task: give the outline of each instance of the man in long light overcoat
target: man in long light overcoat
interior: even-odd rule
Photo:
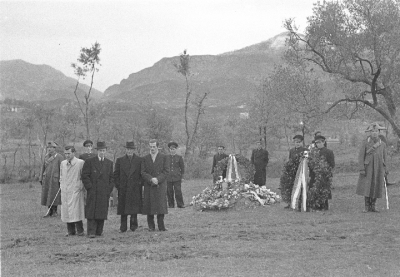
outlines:
[[[167,202],[167,177],[169,173],[167,158],[167,156],[158,152],[158,141],[153,139],[149,141],[150,150],[150,154],[146,155],[143,159],[141,171],[141,175],[145,182],[144,185],[144,200],[142,213],[147,216],[149,231],[154,231],[155,229],[154,215],[157,215],[157,223],[159,231],[166,231],[164,223],[164,215],[168,213]]]
[[[134,154],[135,146],[133,141],[126,143],[126,155],[119,158],[117,158],[114,171],[114,176],[115,186],[118,191],[118,200],[117,214],[121,216],[120,232],[127,232],[127,218],[130,214],[130,230],[135,231],[138,227],[138,221],[137,214],[142,213],[142,185],[143,181],[141,175],[141,170],[142,158]]]
[[[60,177],[61,199],[62,203],[61,208],[61,220],[67,223],[68,236],[78,235],[79,237],[84,235],[83,221],[84,217],[84,194],[85,190],[81,178],[82,169],[84,164],[84,161],[75,157],[76,152],[74,146],[66,146],[64,149],[64,153],[66,160],[62,161],[60,167]]]
[[[87,199],[85,209],[85,216],[87,219],[87,235],[89,238],[93,238],[97,236],[101,236],[103,232],[104,222],[107,219],[109,202],[110,195],[113,189],[114,185],[113,162],[105,157],[105,155],[107,148],[105,142],[98,141],[97,144],[97,150],[98,156],[87,159],[84,164],[82,171],[82,180],[86,190],[87,190]]]
[[[379,130],[385,128],[376,123],[372,123],[366,131],[371,133],[366,140],[364,140],[361,146],[358,158],[360,173],[356,191],[356,194],[364,196],[365,202],[365,208],[364,212],[377,212],[375,207],[376,199],[382,197],[382,192],[384,185],[384,179],[388,172],[386,162],[386,145],[379,137]]]
[[[41,205],[47,206],[49,208],[49,212],[43,217],[57,216],[57,206],[61,204],[61,195],[59,191],[60,187],[59,178],[60,180],[60,165],[64,158],[62,155],[56,152],[57,144],[51,141],[47,145],[47,150],[48,152],[45,157],[44,162],[39,180],[42,186]]]

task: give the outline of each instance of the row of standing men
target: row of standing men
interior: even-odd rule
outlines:
[[[121,216],[120,232],[126,232],[128,227],[127,217],[130,216],[129,229],[135,231],[138,227],[137,214],[146,214],[149,231],[155,231],[155,215],[157,219],[157,226],[160,231],[166,231],[164,217],[168,212],[168,206],[173,209],[175,202],[174,195],[178,208],[184,208],[184,204],[181,189],[182,178],[185,170],[182,157],[176,154],[178,144],[174,142],[169,142],[170,156],[158,152],[158,142],[154,140],[149,140],[150,153],[142,158],[135,154],[135,146],[133,142],[126,142],[126,155],[117,158],[114,169],[113,162],[105,157],[107,149],[105,142],[97,142],[97,154],[86,153],[77,158],[75,156],[75,148],[71,146],[66,146],[64,151],[65,159],[55,151],[57,146],[53,141],[47,144],[48,149],[40,181],[42,185],[42,195],[41,204],[49,208],[48,212],[44,217],[57,216],[57,206],[61,204],[61,220],[67,223],[68,236],[79,235],[84,235],[83,218],[87,218],[87,237],[92,238],[103,235],[104,222],[107,218],[110,194],[115,186],[118,191],[118,200],[117,214]],[[85,141],[84,146],[90,149],[94,143],[90,141]]]

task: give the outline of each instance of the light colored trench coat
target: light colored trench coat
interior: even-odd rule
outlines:
[[[366,174],[360,174],[356,190],[356,194],[367,197],[376,198],[381,198],[384,185],[384,179],[386,168],[386,145],[383,141],[379,140],[379,146],[377,145],[376,149],[367,154],[368,150],[372,148],[375,144],[371,138],[366,138],[368,139],[364,140],[360,149],[358,160],[359,164],[359,170],[365,170]]]
[[[62,161],[60,167],[60,176],[61,198],[62,205],[61,206],[61,220],[64,222],[75,222],[83,220],[85,216],[84,211],[84,195],[85,189],[81,179],[81,174],[84,163],[84,161],[75,157],[71,160],[71,164],[69,165],[67,160]]]

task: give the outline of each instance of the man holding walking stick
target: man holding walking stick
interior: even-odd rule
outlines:
[[[56,148],[58,145],[54,142],[51,141],[47,143],[47,153],[44,160],[44,166],[43,164],[41,175],[39,180],[42,186],[41,205],[48,206],[48,211],[44,217],[45,218],[58,215],[57,210],[57,206],[61,204],[60,183],[59,184],[60,172],[60,164],[64,159],[61,155],[56,152]]]

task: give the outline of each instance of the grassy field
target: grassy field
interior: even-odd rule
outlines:
[[[335,174],[333,196],[330,210],[326,212],[299,213],[283,209],[284,203],[251,209],[243,208],[218,212],[199,212],[189,207],[182,209],[170,209],[166,219],[167,232],[147,232],[146,216],[139,216],[139,228],[136,232],[118,233],[119,221],[115,208],[111,208],[103,237],[92,239],[84,237],[66,237],[66,224],[61,222],[60,217],[43,219],[46,208],[40,205],[40,185],[36,183],[1,184],[1,276],[400,276],[400,185],[389,186],[390,210],[384,210],[385,202],[383,198],[378,200],[379,213],[361,213],[363,206],[363,198],[354,194],[357,174]],[[209,184],[211,180],[195,180],[184,183],[183,190],[186,204]],[[279,178],[267,179],[268,187],[278,192]],[[391,172],[391,180],[400,180],[400,172]]]

